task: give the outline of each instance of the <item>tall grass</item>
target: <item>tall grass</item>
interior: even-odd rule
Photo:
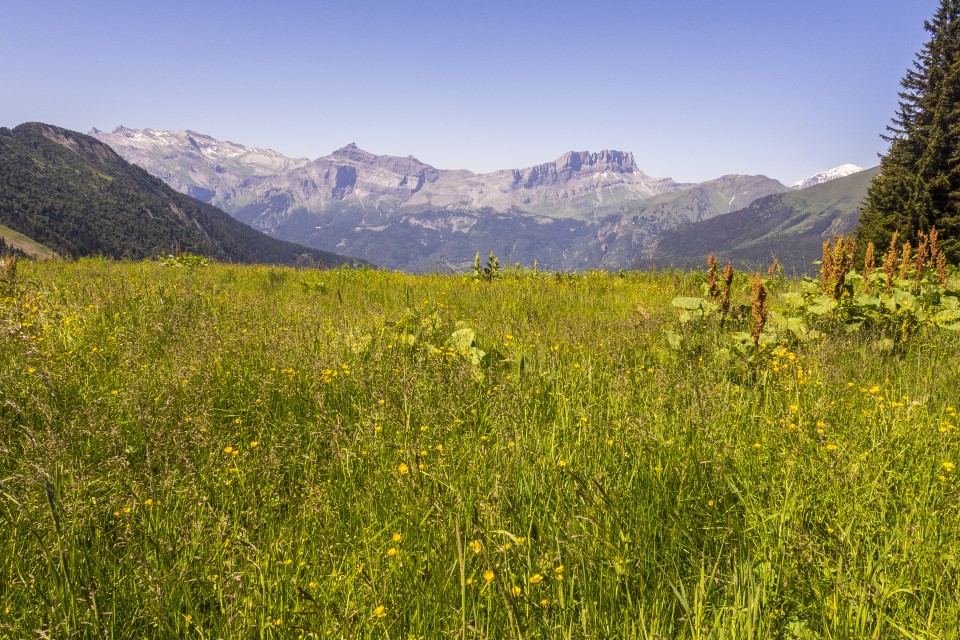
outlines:
[[[370,271],[300,272],[286,269],[221,266],[179,270],[155,264],[83,260],[68,264],[24,264],[0,297],[0,638],[50,637],[169,638],[953,638],[960,619],[960,503],[957,438],[960,340],[947,333],[924,334],[901,353],[882,351],[868,335],[837,333],[811,345],[763,348],[759,365],[744,366],[714,348],[711,334],[670,350],[660,332],[675,321],[670,298],[698,292],[702,276],[677,273],[563,276],[523,273],[484,283],[464,276],[416,276]],[[484,359],[450,336],[468,326]],[[734,307],[748,304],[750,281],[735,281]]]

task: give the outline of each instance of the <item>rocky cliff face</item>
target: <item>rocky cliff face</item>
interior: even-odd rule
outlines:
[[[598,207],[627,200],[641,199],[683,187],[669,179],[651,178],[637,168],[632,154],[619,151],[569,152],[553,162],[530,167],[478,174],[467,171],[441,171],[412,157],[376,156],[352,144],[314,161],[286,157],[274,151],[246,147],[189,131],[134,130],[120,127],[109,133],[94,129],[90,134],[111,146],[127,160],[140,165],[175,188],[215,204],[236,215],[243,209],[262,207],[282,195],[292,207],[303,207],[316,213],[342,200],[389,211],[402,207],[412,210],[429,209],[506,212],[514,210],[591,218]]]
[[[485,174],[437,169],[412,157],[377,156],[351,144],[317,160],[287,158],[277,152],[221,142],[199,133],[120,129],[109,134],[95,130],[91,134],[113,147],[120,155],[150,171],[175,188],[221,207],[237,218],[276,237],[295,240],[318,248],[356,255],[392,268],[433,268],[439,263],[468,264],[475,252],[493,249],[506,260],[532,263],[535,258],[546,268],[617,266],[644,250],[661,230],[683,223],[703,220],[747,205],[756,197],[787,190],[783,184],[765,177],[729,176],[702,184],[680,184],[668,178],[649,177],[637,167],[633,154],[621,151],[569,152],[554,161],[526,168],[503,170]]]

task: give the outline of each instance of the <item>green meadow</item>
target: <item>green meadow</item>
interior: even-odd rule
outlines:
[[[703,296],[706,273],[550,273],[505,269],[488,279],[459,275],[411,275],[371,270],[316,270],[83,259],[75,262],[23,263],[0,284],[0,638],[492,638],[797,638],[956,638],[960,617],[960,481],[957,408],[960,404],[960,333],[918,321],[908,335],[818,319],[808,335],[767,330],[757,344],[730,336],[751,333],[751,275],[734,278],[728,318],[671,301]],[[803,289],[800,281],[774,277],[767,285],[774,312]]]

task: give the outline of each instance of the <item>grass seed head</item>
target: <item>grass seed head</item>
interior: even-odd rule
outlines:
[[[831,288],[830,284],[833,271],[833,250],[831,245],[831,241],[828,240],[823,242],[823,247],[820,274],[821,289],[825,292],[829,292]]]
[[[773,262],[767,272],[768,277],[774,277],[777,273],[779,266],[779,258],[775,256]]]
[[[724,286],[720,305],[721,309],[722,318],[725,318],[729,311],[730,303],[730,296],[732,283],[734,275],[734,270],[732,262],[728,262],[724,269],[722,276]]]
[[[766,322],[768,313],[767,304],[768,293],[759,272],[757,272],[754,281],[752,291],[752,309],[754,322],[753,335],[754,344],[758,347],[760,336]]]
[[[708,280],[709,294],[711,299],[715,299],[719,294],[719,291],[717,283],[717,268],[718,262],[715,256],[711,254],[708,258]]]
[[[929,236],[922,231],[918,233],[918,247],[914,263],[915,275],[916,282],[919,282],[925,269],[928,260],[929,242]]]
[[[911,243],[908,241],[903,244],[900,263],[899,276],[900,280],[906,279],[911,261],[912,251]]]
[[[864,293],[869,293],[870,289],[870,276],[875,268],[875,248],[872,242],[869,242],[866,249],[866,253],[864,263],[864,270],[863,274],[864,278]]]

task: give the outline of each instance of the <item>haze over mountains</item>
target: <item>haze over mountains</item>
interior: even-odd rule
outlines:
[[[271,150],[253,148],[190,131],[137,130],[120,127],[109,133],[94,129],[89,133],[180,191],[216,205],[242,221],[275,237],[296,241],[320,249],[357,256],[391,268],[427,270],[439,267],[462,268],[470,263],[475,252],[492,250],[507,262],[538,263],[545,268],[621,268],[655,256],[656,240],[663,232],[683,224],[702,222],[746,207],[759,198],[790,191],[790,187],[765,176],[726,176],[694,185],[648,176],[636,165],[633,154],[621,151],[569,152],[554,161],[531,167],[477,174],[464,170],[440,170],[411,157],[378,156],[349,145],[319,159],[289,158]],[[842,177],[857,168],[848,165],[815,176],[806,182],[812,184]]]

